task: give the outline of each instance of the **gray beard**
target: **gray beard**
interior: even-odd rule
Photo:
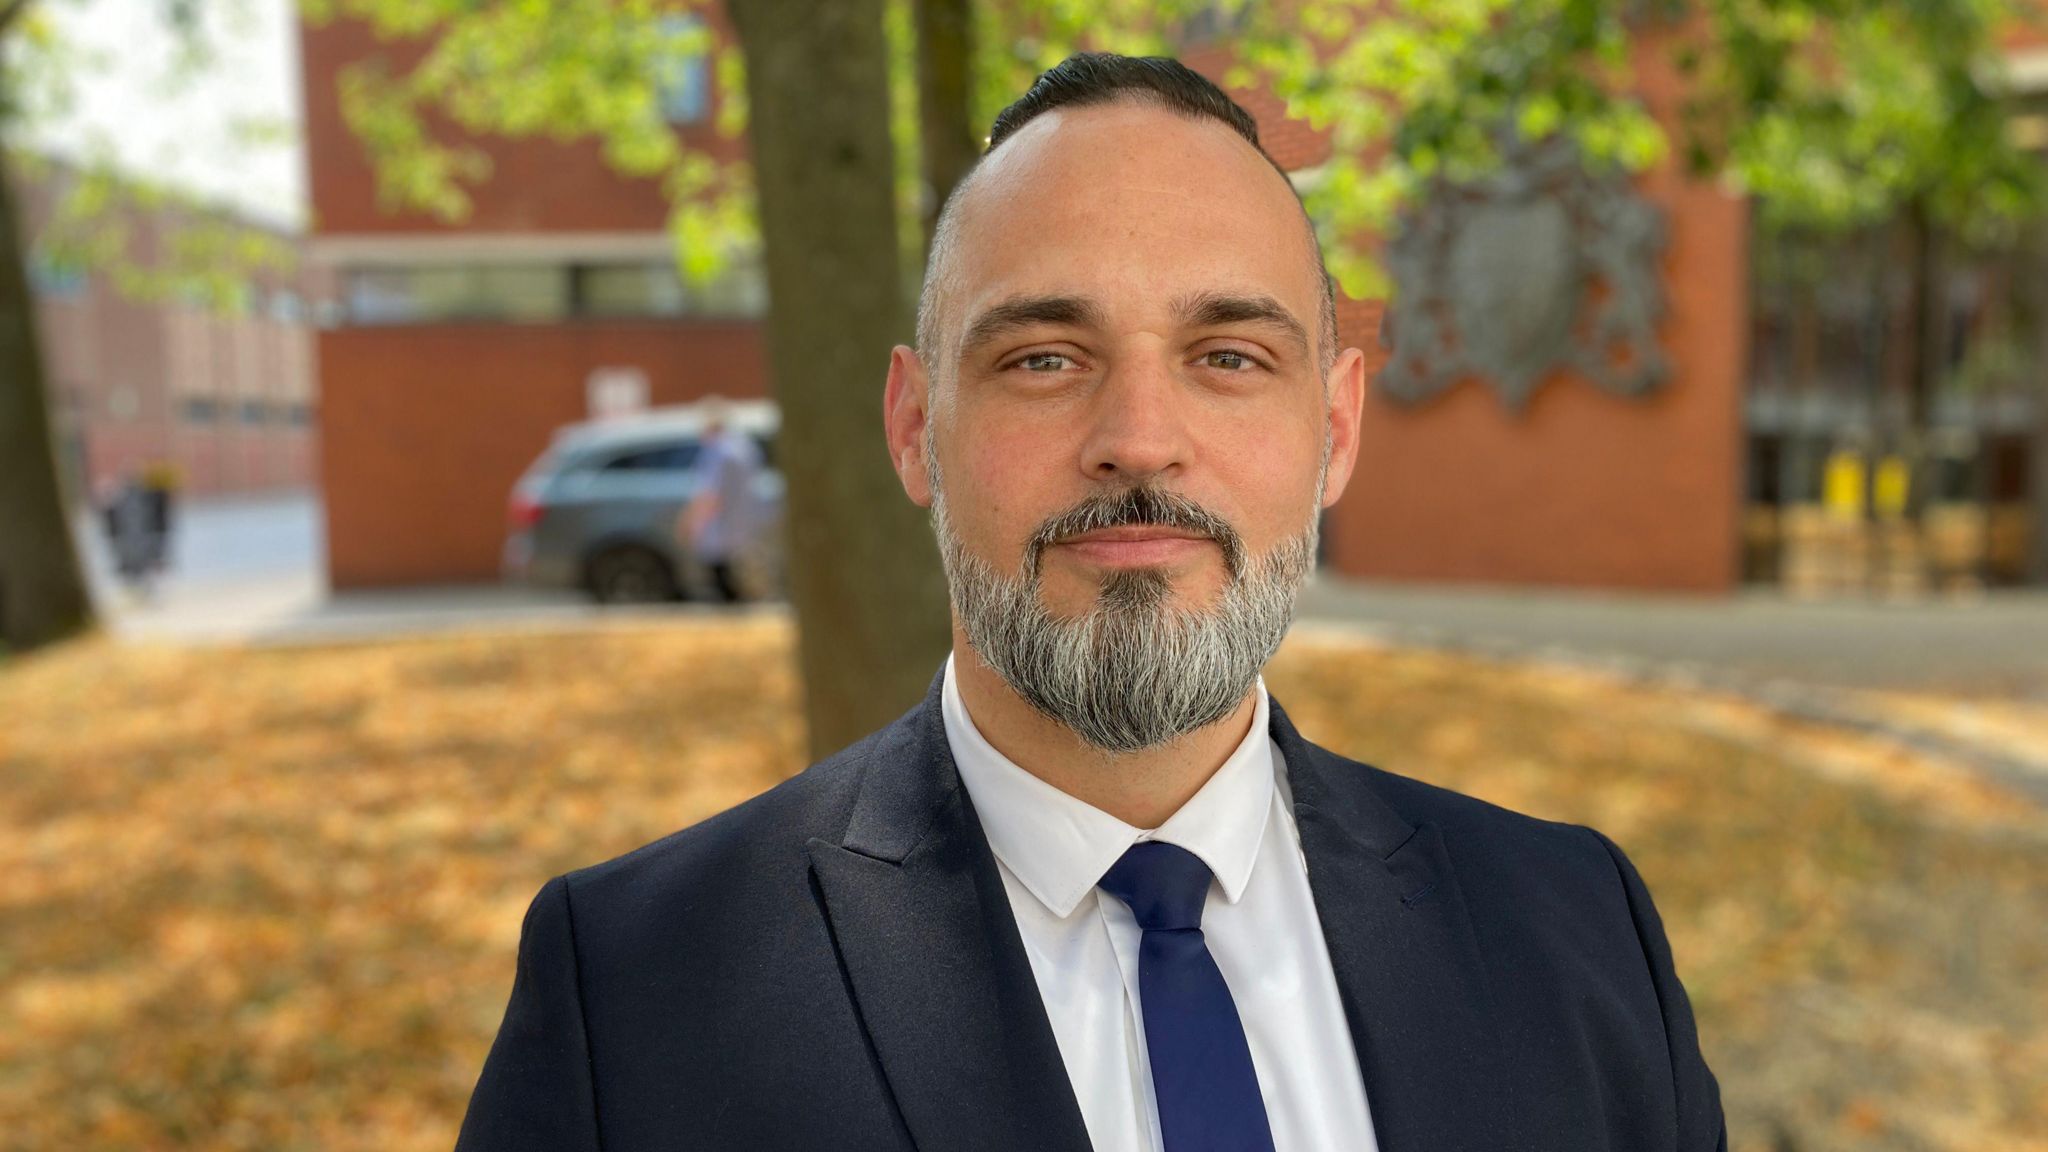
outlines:
[[[1210,531],[1224,550],[1229,579],[1212,606],[1199,610],[1171,604],[1172,586],[1163,572],[1146,568],[1117,571],[1104,580],[1094,605],[1076,618],[1053,617],[1043,600],[1038,558],[1051,540],[1119,521],[1085,505],[1048,522],[1027,547],[1022,573],[1008,578],[968,551],[953,531],[936,468],[932,467],[932,519],[955,610],[972,648],[1022,699],[1093,747],[1112,754],[1126,754],[1160,746],[1226,718],[1243,702],[1291,624],[1299,591],[1314,567],[1323,479],[1305,529],[1261,556],[1246,557],[1234,531],[1189,502],[1169,494],[1137,493],[1157,518]]]

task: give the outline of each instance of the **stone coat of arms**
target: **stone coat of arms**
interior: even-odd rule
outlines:
[[[1394,234],[1385,253],[1395,289],[1380,336],[1391,356],[1377,379],[1383,391],[1401,401],[1423,402],[1464,378],[1480,377],[1494,386],[1509,410],[1520,412],[1536,388],[1558,370],[1569,370],[1606,391],[1637,396],[1662,385],[1671,370],[1655,339],[1664,304],[1659,264],[1666,241],[1662,212],[1637,195],[1623,175],[1590,173],[1574,148],[1560,138],[1532,144],[1515,137],[1501,145],[1501,166],[1483,179],[1467,183],[1436,181]]]

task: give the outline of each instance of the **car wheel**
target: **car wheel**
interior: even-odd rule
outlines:
[[[653,551],[638,547],[620,547],[597,555],[589,563],[589,588],[595,599],[605,604],[641,604],[668,601],[678,597],[675,577],[666,560]]]

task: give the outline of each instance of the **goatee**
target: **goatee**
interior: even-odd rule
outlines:
[[[1008,578],[966,549],[952,529],[940,482],[933,476],[932,519],[956,612],[972,648],[1021,698],[1090,745],[1109,753],[1126,754],[1160,746],[1227,717],[1243,702],[1291,624],[1298,593],[1314,566],[1318,528],[1313,512],[1304,528],[1261,556],[1249,556],[1232,525],[1184,496],[1152,487],[1133,487],[1096,494],[1045,522],[1027,543],[1019,575]],[[1223,552],[1227,580],[1211,606],[1197,609],[1173,603],[1173,584],[1162,569],[1136,568],[1114,571],[1103,580],[1094,604],[1075,618],[1056,618],[1043,603],[1040,566],[1045,549],[1085,532],[1128,525],[1155,525],[1193,532],[1214,541]],[[1313,508],[1320,508],[1321,479]]]

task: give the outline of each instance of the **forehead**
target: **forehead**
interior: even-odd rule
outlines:
[[[1223,124],[1133,101],[1095,107],[1058,109],[1031,121],[984,161],[959,207],[949,287],[948,324],[956,330],[984,306],[1017,294],[1076,294],[1097,298],[1114,319],[1135,320],[1194,290],[1271,294],[1308,326],[1314,323],[1321,291],[1308,227],[1285,180],[1252,145]]]

